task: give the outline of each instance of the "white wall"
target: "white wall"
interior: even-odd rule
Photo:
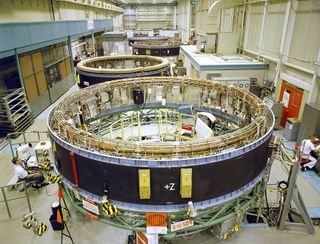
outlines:
[[[0,3],[0,22],[17,22],[40,21],[48,21],[52,20],[52,16],[50,12],[50,7],[47,1],[39,1],[35,0],[25,1],[18,1],[2,0]]]
[[[212,71],[204,71],[200,72],[200,77],[198,78],[207,79],[207,75],[210,74],[214,73],[217,74],[221,74],[221,77],[243,77],[256,78],[258,83],[261,84],[266,74],[266,71],[262,70],[216,70]]]
[[[267,2],[266,7],[264,3],[250,4],[247,8],[243,48],[249,52],[254,53],[256,58],[261,57],[273,63],[277,64],[277,71],[274,78],[276,86],[276,98],[279,98],[282,81],[281,77],[285,77],[286,81],[296,86],[305,90],[304,95],[304,101],[309,102],[313,102],[317,101],[320,91],[319,79],[320,43],[320,1],[307,0],[303,1],[294,0],[292,1]],[[263,26],[263,17],[265,21]]]
[[[260,34],[262,21],[263,11],[263,6],[264,5],[260,4],[255,6],[249,5],[248,8],[246,16],[245,34],[243,48],[251,51],[258,52],[258,48],[260,39]]]
[[[154,28],[171,29],[175,29],[175,6],[157,6],[152,4],[150,5],[134,6],[128,7],[125,11],[125,21],[126,21],[125,25],[127,29],[151,30]],[[131,18],[131,23],[130,21]]]
[[[218,33],[217,52],[218,53],[223,55],[236,53],[238,45],[239,36],[240,30],[240,25],[242,21],[242,8],[239,4],[244,1],[236,0],[224,0],[212,7],[215,0],[198,0],[195,9],[195,25],[196,35],[201,36],[205,36],[209,33]],[[234,8],[234,14],[232,24],[232,32],[221,32],[219,28],[220,18],[220,10],[230,8]]]
[[[318,50],[320,47],[320,1],[309,1],[300,1],[296,4],[293,4],[291,9],[295,15],[295,20],[291,40],[288,57],[288,62],[312,70],[314,66],[311,61],[317,61]]]
[[[113,15],[115,29],[123,28],[123,15],[122,13],[99,8],[66,2],[60,1],[53,1],[53,11],[49,0],[2,0],[0,3],[0,22],[28,22],[62,20],[73,20],[96,19],[102,19],[111,18]]]
[[[211,32],[213,28],[213,24],[216,20],[217,19],[213,16],[209,18],[208,17],[208,10],[210,6],[210,0],[198,0],[195,9],[195,25],[196,35],[202,35],[202,36],[206,35],[207,29]]]
[[[317,90],[320,91],[320,78],[317,78],[316,85],[317,83]],[[318,92],[316,100],[316,103],[320,104],[320,92]]]
[[[279,99],[282,81],[285,81],[304,90],[303,95],[302,103],[299,114],[299,119],[302,116],[305,102],[320,102],[320,85],[319,74],[320,52],[320,1],[307,0],[303,1],[294,0],[285,2],[268,2],[266,6],[265,25],[262,25],[264,6],[255,4],[248,7],[247,18],[247,24],[245,30],[245,37],[244,46],[247,51],[255,53],[254,57],[269,60],[276,65],[276,72],[274,76],[274,82],[276,86],[275,98]],[[254,24],[251,19],[254,15],[258,16],[256,22],[261,25]],[[258,36],[258,41],[254,40]],[[269,69],[269,73],[274,70]],[[259,40],[261,45],[257,44]],[[260,42],[260,36],[262,37]]]
[[[179,31],[182,42],[188,42],[191,34],[190,32],[191,18],[191,7],[190,0],[180,0],[177,7],[177,21],[178,31]]]
[[[240,32],[240,27],[239,23],[241,23],[242,19],[241,11],[239,11],[243,9],[239,7],[235,7],[234,9],[233,24],[232,32],[220,32],[219,30],[218,38],[217,53],[220,54],[224,55],[231,54],[235,54],[237,51],[238,46],[239,48],[239,41],[238,43]],[[227,7],[231,7],[230,5]]]
[[[258,3],[260,4],[249,5],[247,8],[244,44],[244,48],[255,52],[267,55],[271,57],[276,58],[279,53],[281,38],[282,27],[283,27],[286,8],[286,3],[281,3],[267,4],[266,11],[264,26],[262,26],[263,22],[264,10],[264,3]],[[262,39],[260,39],[261,35],[262,31]]]
[[[124,29],[124,25],[123,14],[117,14],[113,19],[113,26],[115,30],[122,30]]]
[[[208,33],[218,32],[218,46],[217,52],[221,54],[226,54],[240,52],[246,55],[260,60],[269,64],[269,70],[264,72],[262,79],[274,80],[276,87],[276,98],[279,97],[282,80],[280,77],[285,77],[288,82],[296,86],[304,89],[304,102],[320,102],[320,86],[319,82],[320,69],[319,65],[320,61],[320,0],[299,0],[285,1],[281,0],[265,1],[245,1],[248,3],[244,8],[242,0],[223,0],[217,3],[213,9],[209,9],[216,0],[198,0],[195,9],[195,33],[203,37]],[[229,8],[235,7],[233,27],[232,32],[226,33],[220,32],[219,26],[220,10]],[[187,12],[183,7],[190,1],[184,0],[180,0],[177,9],[178,21],[178,29],[182,32],[187,32],[185,27]],[[243,13],[245,13],[245,24],[242,29]]]

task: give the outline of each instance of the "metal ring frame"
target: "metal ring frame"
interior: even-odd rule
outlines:
[[[68,97],[61,103],[60,103],[50,115],[48,124],[51,135],[60,141],[75,146],[79,152],[83,151],[88,155],[94,155],[103,161],[104,157],[109,163],[114,161],[109,157],[115,157],[119,163],[127,165],[131,158],[134,165],[145,160],[149,162],[153,160],[157,161],[163,166],[163,159],[173,166],[175,162],[181,166],[185,160],[197,158],[206,158],[214,156],[217,160],[222,159],[243,153],[252,149],[264,141],[269,137],[273,126],[273,121],[265,105],[260,99],[246,91],[226,84],[197,79],[181,78],[155,77],[157,78],[146,78],[118,80],[98,85],[88,89],[84,89]],[[194,86],[202,89],[203,93],[213,90],[217,91],[221,103],[219,107],[224,111],[223,106],[229,106],[239,100],[246,109],[245,115],[238,111],[233,110],[235,116],[238,112],[238,117],[243,116],[244,120],[249,121],[242,128],[227,134],[204,140],[173,142],[154,143],[142,144],[135,142],[112,139],[104,139],[80,129],[74,127],[66,121],[70,118],[70,105],[78,103],[99,92],[109,92],[121,88],[121,89],[137,87],[147,85],[165,85],[175,83],[184,86]],[[229,148],[236,148],[232,152],[222,153]],[[113,107],[121,107],[123,104],[117,104]],[[179,160],[171,160],[171,158],[179,158]],[[223,103],[224,98],[228,100]],[[186,162],[187,165],[192,162]]]
[[[138,41],[133,44],[133,48],[143,48],[154,49],[158,49],[165,48],[163,49],[172,48],[178,48],[183,44],[179,41],[170,40],[167,40],[163,41]]]
[[[164,69],[168,67],[169,61],[165,59],[158,57],[154,57],[146,55],[132,56],[134,55],[129,55],[125,56],[108,56],[98,57],[81,61],[77,65],[77,70],[81,72],[91,73],[96,74],[127,74],[147,72]],[[141,66],[132,68],[113,68],[112,65],[119,63],[124,63],[127,61],[140,62]],[[107,68],[109,64],[110,68]]]
[[[164,169],[168,172],[174,168],[193,167],[196,173],[197,168],[212,164],[222,165],[228,161],[244,156],[255,151],[264,152],[259,149],[267,147],[274,125],[274,117],[272,111],[264,105],[262,101],[251,93],[236,87],[212,81],[190,78],[152,77],[117,80],[99,84],[83,89],[68,97],[50,112],[47,122],[50,136],[61,150],[74,153],[79,158],[90,159],[108,168],[117,167],[147,168],[151,170]],[[97,99],[99,106],[92,109],[95,114],[82,110],[86,123],[103,120],[114,114],[134,110],[156,108],[176,108],[190,103],[195,110],[208,112],[230,121],[238,125],[240,129],[208,139],[197,139],[189,141],[139,143],[139,141],[126,141],[119,139],[102,138],[81,128],[77,128],[68,121],[77,107],[89,100]],[[186,231],[170,233],[165,238],[171,238],[184,233],[202,230],[227,220],[244,212],[255,202],[261,193],[267,157],[265,157],[251,179],[246,180],[231,191],[226,191],[217,197],[194,200],[194,205],[199,214],[195,225]],[[101,215],[97,218],[103,222],[119,227],[134,230],[145,231],[145,211],[168,212],[170,216],[169,220],[171,224],[171,216],[175,221],[186,219],[185,211],[189,207],[182,202],[168,205],[164,204],[148,204],[142,201],[138,203],[111,198],[108,200],[121,210],[118,218],[107,218]],[[182,95],[189,89],[199,89],[199,99],[194,103],[187,102],[188,98],[184,97],[179,101],[168,97],[165,106],[149,97],[143,105],[135,105],[131,99],[131,95],[126,101],[117,100],[104,105],[99,100],[97,94],[112,94],[120,90],[128,95],[135,88],[140,87],[146,92],[156,86],[163,86],[165,92],[174,86],[179,86]],[[101,195],[94,194],[85,188],[75,186],[70,177],[59,171],[66,188],[66,192],[80,212],[87,214],[84,209],[80,207],[72,189],[76,188],[80,196],[88,198],[97,202],[101,202]],[[255,157],[250,165],[255,166]],[[193,183],[199,185],[201,181]],[[68,164],[68,159],[63,163]],[[214,180],[210,183],[215,184]]]

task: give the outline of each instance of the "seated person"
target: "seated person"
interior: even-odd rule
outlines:
[[[38,188],[39,188],[43,186],[48,185],[48,183],[44,183],[44,176],[39,172],[26,171],[21,165],[21,161],[19,157],[14,157],[12,160],[13,165],[14,163],[14,168],[15,174],[18,178],[18,182],[24,180],[27,182],[34,182],[34,183],[33,187]]]
[[[303,140],[300,147],[301,154],[301,158],[309,161],[309,162],[304,164],[302,168],[302,170],[309,169],[311,169],[316,165],[318,157],[317,153],[319,153],[320,151],[320,147],[315,148],[316,143],[320,140],[313,135],[307,139]]]

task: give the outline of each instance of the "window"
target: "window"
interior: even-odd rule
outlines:
[[[299,107],[301,103],[301,95],[296,93],[294,93],[292,104],[294,106],[297,108],[299,108]]]
[[[52,87],[58,82],[61,80],[59,72],[58,65],[56,64],[51,66],[47,69],[46,73],[47,77],[47,81],[48,81],[50,87]]]

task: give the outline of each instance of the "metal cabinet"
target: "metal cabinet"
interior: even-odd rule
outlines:
[[[302,140],[309,137],[311,135],[313,135],[320,136],[320,104],[314,103],[306,103],[304,109],[300,128],[297,140],[298,143],[301,143]]]
[[[297,138],[299,132],[300,124],[301,123],[300,120],[293,118],[288,118],[286,122],[286,125],[284,130],[283,135],[287,140],[291,141],[295,141]]]

